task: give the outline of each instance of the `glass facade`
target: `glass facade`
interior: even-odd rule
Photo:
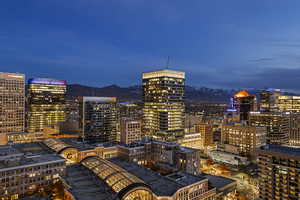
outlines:
[[[25,116],[24,118],[25,112],[25,75],[21,74],[5,73],[0,73],[0,136],[2,134],[20,132],[24,132]]]
[[[182,137],[184,133],[184,113],[185,109],[184,102],[184,94],[185,76],[184,72],[180,72],[169,70],[162,70],[153,72],[143,73],[143,98],[144,102],[143,115],[144,131],[146,135],[149,135],[163,139],[170,140],[175,140],[179,137]]]
[[[65,105],[66,83],[63,81],[48,79],[29,79],[28,84],[28,132],[32,132],[43,131],[47,127],[52,127],[57,125],[61,122],[65,122]]]
[[[80,114],[81,118],[80,120],[81,124],[80,127],[82,130],[82,134],[84,138],[92,141],[99,142],[113,142],[117,140],[117,114],[116,97],[82,97],[81,102],[82,109],[80,109]]]

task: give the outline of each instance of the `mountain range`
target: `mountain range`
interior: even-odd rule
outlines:
[[[111,85],[104,87],[93,87],[77,84],[69,84],[67,90],[67,95],[70,96],[116,96],[119,101],[137,101],[142,100],[142,87],[140,86],[121,87],[117,85]],[[230,90],[216,89],[207,88],[205,87],[197,88],[189,86],[185,86],[185,96],[186,100],[191,101],[205,102],[218,103],[227,103],[230,97],[234,91]]]

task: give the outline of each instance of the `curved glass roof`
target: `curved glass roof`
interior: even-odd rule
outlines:
[[[67,148],[71,148],[73,147],[65,143],[58,139],[53,138],[49,138],[43,141],[43,143],[48,147],[58,153]]]
[[[83,165],[92,171],[96,175],[101,179],[105,181],[112,190],[118,193],[123,189],[133,184],[140,183],[145,184],[142,180],[131,174],[122,168],[114,164],[109,161],[102,159],[98,157],[89,157],[81,161],[82,165]]]

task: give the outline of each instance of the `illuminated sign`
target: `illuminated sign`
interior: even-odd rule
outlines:
[[[66,81],[62,80],[49,79],[41,78],[33,78],[28,80],[28,84],[41,84],[56,85],[67,85]]]

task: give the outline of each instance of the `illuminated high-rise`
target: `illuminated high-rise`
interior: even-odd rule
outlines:
[[[259,169],[259,177],[258,181],[259,185],[259,199],[264,200],[298,200],[300,195],[300,189],[299,191],[300,181],[300,150],[297,148],[293,148],[284,146],[274,145],[267,145],[259,148],[256,152],[258,159],[257,158]]]
[[[161,70],[159,71],[148,72],[142,74],[143,82],[143,98],[144,102],[143,115],[143,129],[145,134],[148,135],[170,141],[182,137],[184,133],[184,113],[185,109],[184,102],[185,73],[177,71],[169,70]]]
[[[21,74],[9,73],[4,73],[0,72],[0,144],[2,137],[3,139],[5,134],[9,133],[24,132],[25,108],[25,75]]]
[[[43,131],[46,127],[53,127],[57,125],[61,122],[65,122],[65,103],[66,85],[66,81],[57,80],[40,78],[33,79],[29,79],[28,82],[28,131],[31,132]]]
[[[239,120],[246,121],[248,120],[250,111],[257,111],[256,98],[255,96],[250,94],[245,90],[242,90],[237,93],[231,98],[231,105],[232,109],[236,111],[239,116]]]
[[[117,140],[117,110],[116,97],[82,97],[80,101],[80,127],[82,131],[82,137],[93,142],[113,142]]]
[[[259,126],[266,127],[267,135],[267,144],[287,145],[289,141],[289,135],[291,123],[291,117],[290,113],[280,112],[250,112],[249,117],[249,125],[252,126]]]

